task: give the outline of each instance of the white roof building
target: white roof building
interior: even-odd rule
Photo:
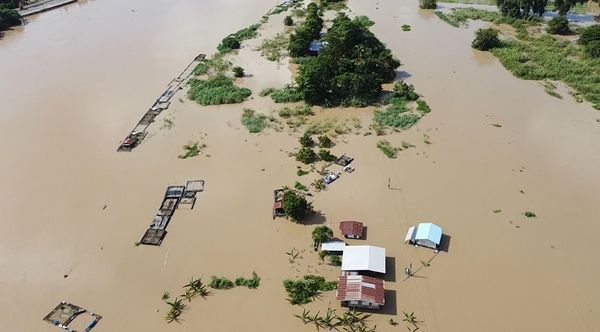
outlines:
[[[443,232],[443,229],[439,226],[435,224],[431,223],[422,223],[414,227],[410,227],[405,237],[405,241],[416,245],[420,245],[435,249],[438,249],[439,245],[440,245]]]
[[[362,246],[346,246],[343,252],[341,271],[368,271],[386,274],[386,263],[385,248],[364,245]]]
[[[321,244],[321,249],[322,251],[333,252],[343,252],[346,246],[345,242],[341,241],[328,241],[330,242],[325,242]]]

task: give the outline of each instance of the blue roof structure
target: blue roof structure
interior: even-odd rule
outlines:
[[[322,46],[322,42],[321,42],[317,40],[312,40],[309,47],[309,51],[313,52],[320,53]]]
[[[417,230],[415,237],[415,240],[428,240],[438,245],[441,243],[441,239],[443,231],[441,227],[435,224],[431,223],[422,223],[418,225]]]

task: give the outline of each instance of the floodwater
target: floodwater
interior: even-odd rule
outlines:
[[[286,302],[281,280],[313,272],[334,279],[338,268],[320,264],[310,248],[310,231],[315,224],[324,223],[336,230],[339,219],[362,219],[368,227],[368,243],[385,247],[391,259],[386,310],[372,318],[380,331],[394,330],[386,320],[401,321],[402,311],[415,312],[425,331],[600,331],[600,289],[595,284],[600,268],[593,256],[595,236],[600,229],[598,198],[600,194],[600,113],[588,105],[575,103],[564,91],[562,101],[545,94],[539,83],[516,80],[491,55],[470,49],[474,27],[457,30],[417,7],[417,1],[349,1],[353,12],[376,21],[373,30],[403,63],[401,76],[418,88],[433,110],[413,129],[385,137],[397,147],[404,140],[417,146],[399,153],[398,159],[388,159],[374,147],[380,136],[340,135],[332,152],[355,156],[355,173],[344,175],[326,191],[313,197],[318,213],[306,226],[271,220],[272,188],[300,181],[307,185],[313,179],[296,177],[296,163],[286,155],[297,147],[296,135],[267,129],[262,135],[249,135],[238,120],[244,106],[266,113],[279,107],[255,94],[262,88],[289,83],[288,63],[270,63],[253,50],[260,42],[247,42],[236,60],[252,76],[239,81],[254,90],[255,97],[243,105],[201,107],[176,96],[166,116],[175,120],[173,129],[162,128],[162,118],[157,120],[148,139],[132,153],[115,153],[116,147],[164,88],[198,53],[210,54],[224,35],[256,22],[273,5],[273,1],[103,1],[83,2],[33,17],[25,27],[8,33],[0,40],[0,96],[3,102],[0,112],[0,205],[2,230],[0,239],[0,318],[15,331],[56,331],[40,319],[63,299],[104,316],[94,331],[282,331],[313,331],[291,316],[303,310]],[[160,299],[165,290],[176,296],[190,277],[249,276],[254,270],[262,277],[260,289],[216,291],[205,300],[193,299],[180,324],[166,324],[162,319],[167,309]],[[135,246],[159,206],[165,187],[197,178],[206,179],[206,191],[199,195],[195,210],[178,209],[161,248]],[[439,254],[413,278],[404,281],[403,267],[412,263],[415,269],[434,255],[428,250],[401,244],[407,226],[427,220],[441,224],[451,239],[448,250]],[[208,144],[203,155],[187,160],[178,159],[183,144],[193,140]],[[313,312],[339,307],[331,292],[308,306]],[[281,15],[273,16],[262,35],[271,36],[283,29]],[[363,132],[367,130],[371,109],[350,111],[363,121]],[[293,248],[304,251],[296,263],[290,263],[285,253]],[[538,216],[528,220],[521,214],[529,209]],[[402,32],[401,24],[411,24],[412,32]]]

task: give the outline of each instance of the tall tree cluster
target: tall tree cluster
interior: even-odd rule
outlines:
[[[392,56],[390,51],[368,29],[369,21],[364,18],[351,19],[341,12],[335,19],[325,38],[325,44],[319,56],[305,61],[300,68],[297,80],[298,86],[306,103],[329,106],[344,105],[362,106],[372,103],[378,99],[382,90],[381,85],[394,79],[395,75],[395,70],[401,63]]]
[[[312,40],[320,39],[320,34],[323,27],[323,20],[320,15],[318,6],[314,3],[310,3],[307,8],[306,19],[304,23],[293,33],[290,36],[290,40],[288,49],[289,53],[292,57],[300,57],[308,54],[308,49]]]

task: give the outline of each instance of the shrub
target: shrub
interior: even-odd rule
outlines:
[[[229,289],[234,287],[234,283],[230,280],[224,277],[220,277],[212,276],[209,285],[211,288],[218,289]]]
[[[567,18],[564,16],[560,15],[555,17],[548,21],[547,32],[551,34],[557,34],[561,35],[570,33],[569,23]]]
[[[251,90],[233,85],[233,79],[220,74],[212,78],[205,80],[194,79],[190,80],[190,88],[188,92],[188,97],[193,100],[203,105],[211,105],[224,104],[239,103],[245,100],[249,96],[251,95]]]
[[[333,281],[326,281],[322,276],[306,275],[302,278],[304,279],[292,280],[288,279],[283,281],[284,288],[288,294],[288,300],[290,303],[295,305],[308,303],[321,292],[335,290],[337,287],[337,282]]]
[[[436,9],[437,7],[437,1],[435,0],[419,0],[419,4],[420,8],[425,9]]]
[[[400,80],[400,81],[395,82],[393,91],[392,98],[397,98],[402,99],[408,101],[414,101],[418,99],[419,99],[419,95],[415,92],[415,89],[413,85],[409,85],[404,82],[405,81]]]
[[[600,40],[596,40],[589,42],[585,47],[585,49],[586,53],[592,57],[596,58],[600,58]]]
[[[206,144],[199,145],[199,143],[197,142],[191,142],[183,146],[185,153],[177,157],[181,159],[186,159],[192,157],[198,156],[201,153],[202,149],[206,148]]]
[[[292,190],[285,190],[283,198],[282,206],[287,217],[288,217],[295,221],[299,221],[306,217],[310,213],[312,212],[312,205],[301,195]]]
[[[479,50],[483,51],[487,51],[493,48],[501,46],[500,40],[498,38],[498,30],[491,28],[487,28],[485,29],[480,29],[476,32],[476,36],[472,43],[472,47]]]
[[[337,266],[341,266],[342,264],[342,260],[340,256],[336,255],[331,255],[333,256],[329,256],[330,262],[332,265]]]
[[[310,147],[314,146],[315,143],[310,134],[306,132],[299,139],[299,141],[302,147]]]
[[[232,69],[234,76],[240,78],[245,76],[245,73],[243,68],[239,66],[237,66]]]
[[[302,147],[296,155],[296,160],[305,164],[309,164],[318,161],[318,157],[316,153],[310,148],[304,147]]]
[[[21,17],[17,11],[8,4],[0,4],[0,31],[7,29],[13,26],[20,25],[21,23]]]
[[[533,212],[529,211],[525,211],[527,212],[524,212],[524,216],[528,218],[535,218],[538,216]]]
[[[320,149],[318,153],[320,159],[326,162],[331,162],[337,159],[337,158],[335,155],[331,154],[329,150],[325,149]]]
[[[290,16],[286,16],[284,19],[284,25],[288,26],[292,26],[294,23],[293,18]]]
[[[250,133],[258,133],[262,131],[267,125],[267,117],[263,114],[257,114],[254,110],[250,109],[244,109],[241,117],[241,121],[244,126],[248,129]]]
[[[391,105],[384,110],[379,110],[375,111],[373,119],[374,123],[378,126],[388,126],[403,129],[407,129],[414,125],[420,119],[419,115],[411,113],[404,102],[398,102]]]
[[[236,38],[232,36],[227,36],[222,40],[221,44],[219,44],[217,48],[220,52],[225,53],[230,51],[234,49],[238,49],[242,46],[241,45],[240,41]]]
[[[322,135],[318,137],[318,146],[321,148],[331,148],[333,145],[333,143],[331,139],[326,135]]]
[[[276,90],[275,88],[266,88],[264,89],[259,92],[259,96],[263,97],[266,96],[270,95],[270,94]]]
[[[226,53],[234,49],[239,49],[241,45],[241,41],[253,38],[257,36],[257,31],[261,24],[255,24],[240,30],[235,33],[228,36],[224,38],[217,48],[220,53]]]
[[[308,191],[308,187],[307,187],[301,183],[297,181],[296,181],[294,185],[294,188],[301,191]]]
[[[432,112],[431,111],[431,110],[427,103],[423,100],[418,100],[416,101],[417,105],[417,110],[424,114]]]

